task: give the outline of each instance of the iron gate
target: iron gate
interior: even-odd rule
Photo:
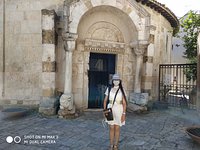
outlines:
[[[161,64],[159,67],[159,101],[163,101],[168,103],[169,106],[173,106],[178,107],[183,105],[188,107],[189,108],[194,108],[195,110],[196,102],[196,98],[197,100],[196,93],[196,82],[195,78],[188,79],[189,77],[187,72],[187,76],[186,77],[186,72],[191,71],[197,69],[197,64]]]

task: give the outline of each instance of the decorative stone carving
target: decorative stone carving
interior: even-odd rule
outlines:
[[[59,117],[60,118],[76,117],[75,116],[75,111],[76,111],[73,101],[73,95],[71,94],[63,94],[60,98],[60,110],[58,111]]]
[[[124,53],[125,49],[125,43],[114,42],[102,41],[98,40],[86,39],[85,42],[85,50],[91,51],[95,51],[102,52],[102,51],[106,53]]]
[[[117,27],[110,23],[106,22],[98,22],[94,24],[89,28],[87,35],[88,40],[89,39],[102,40],[107,41],[118,42],[122,43],[124,42],[123,35],[119,29]]]
[[[72,96],[71,95],[67,95],[63,94],[60,99],[60,109],[65,109],[69,110],[69,111],[73,109],[73,103]]]
[[[43,61],[42,64],[42,71],[45,72],[55,72],[56,70],[56,63],[54,60],[53,62],[49,61]]]
[[[142,55],[143,55],[149,44],[148,41],[135,41],[137,42],[132,42],[130,43],[130,47],[133,48],[134,51],[137,56]]]
[[[143,106],[147,105],[148,99],[148,95],[149,97],[148,93],[131,93],[130,96],[130,102],[138,105]]]
[[[136,58],[136,68],[135,79],[134,92],[137,93],[141,93],[141,79],[142,73],[141,75],[142,71],[143,55],[145,51],[146,50],[149,43],[147,42],[149,41],[145,41],[139,40],[141,41],[132,42],[130,43],[130,47],[133,48],[134,51],[137,57]]]

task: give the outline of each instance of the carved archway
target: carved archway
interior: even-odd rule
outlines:
[[[120,10],[130,17],[130,18],[133,22],[138,32],[138,40],[148,40],[149,35],[150,31],[149,26],[150,28],[150,14],[142,7],[135,1],[123,0],[105,1],[99,0],[89,0],[85,1],[71,0],[72,2],[70,6],[70,16],[69,20],[70,20],[69,28],[69,32],[73,33],[77,33],[78,31],[79,22],[81,21],[82,17],[83,16],[90,10],[91,10],[96,7],[101,6],[108,6],[116,8]]]
[[[123,43],[124,41],[123,36],[120,30],[113,24],[109,22],[104,22],[100,21],[102,22],[98,22],[92,25],[89,29],[87,33],[86,38],[91,39],[100,40],[116,42],[120,42]]]
[[[75,64],[79,70],[72,72],[77,72],[75,76],[73,73],[73,82],[76,84],[77,81],[82,81],[84,82],[74,87],[73,91],[78,91],[75,93],[76,105],[87,108],[87,102],[88,79],[87,72],[89,68],[88,64],[89,62],[89,56],[91,51],[107,53],[113,53],[118,54],[117,59],[121,64],[116,67],[122,74],[123,70],[130,70],[126,73],[132,74],[133,67],[129,66],[124,66],[125,65],[124,61],[135,60],[134,55],[130,47],[130,42],[136,42],[139,40],[144,41],[148,39],[149,29],[149,15],[145,9],[144,9],[134,1],[128,2],[130,1],[125,0],[119,5],[119,1],[115,1],[89,0],[86,1],[82,0],[75,3],[71,3],[70,7],[69,24],[69,33],[74,33],[78,35],[78,38],[76,44],[76,49],[73,53],[73,60]],[[125,78],[129,75],[126,74],[124,78],[128,84],[129,78]],[[131,79],[131,86],[133,81],[133,75]],[[129,62],[127,64],[133,64],[135,63]],[[130,55],[132,58],[127,59]],[[76,70],[75,68],[72,69]]]
[[[113,24],[109,22],[104,22],[100,21],[90,26],[87,33],[86,32],[85,45],[85,50],[86,50],[94,52],[115,53],[123,53],[125,48],[125,45],[123,36],[120,30]]]

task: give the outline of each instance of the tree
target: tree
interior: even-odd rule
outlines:
[[[183,57],[187,58],[188,59],[190,63],[197,63],[197,39],[200,27],[200,14],[194,11],[189,11],[186,15],[185,17],[184,17],[180,20],[181,26],[183,29],[184,35],[182,38],[184,42],[184,46],[186,50]],[[192,80],[190,79],[196,80],[197,76],[197,69],[191,68],[184,71],[188,80]]]

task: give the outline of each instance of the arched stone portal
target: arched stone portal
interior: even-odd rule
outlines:
[[[75,3],[71,3],[69,8],[70,10],[68,21],[66,21],[70,24],[65,25],[66,33],[69,35],[77,34],[77,40],[72,38],[69,40],[65,39],[71,50],[65,53],[72,53],[72,63],[72,90],[65,90],[65,93],[69,94],[68,91],[73,91],[73,96],[76,106],[83,109],[88,108],[88,82],[89,58],[91,52],[96,53],[115,54],[116,56],[115,72],[119,73],[122,78],[124,86],[128,94],[133,91],[134,87],[135,80],[140,80],[135,78],[139,78],[140,76],[135,74],[136,71],[134,63],[138,62],[137,52],[136,55],[132,49],[134,47],[138,53],[138,51],[145,52],[145,49],[139,49],[142,47],[145,47],[140,45],[146,45],[149,37],[149,15],[144,9],[139,7],[138,3],[133,2],[128,5],[125,5],[107,1],[100,1],[87,1],[87,3],[84,1],[80,1]],[[70,85],[70,77],[65,82],[66,86]],[[70,67],[67,69],[66,67],[66,75],[70,75]],[[141,65],[137,69],[141,70]],[[123,8],[122,6],[126,6],[128,8]],[[130,3],[125,1],[123,2]],[[76,44],[72,43],[76,42]]]

